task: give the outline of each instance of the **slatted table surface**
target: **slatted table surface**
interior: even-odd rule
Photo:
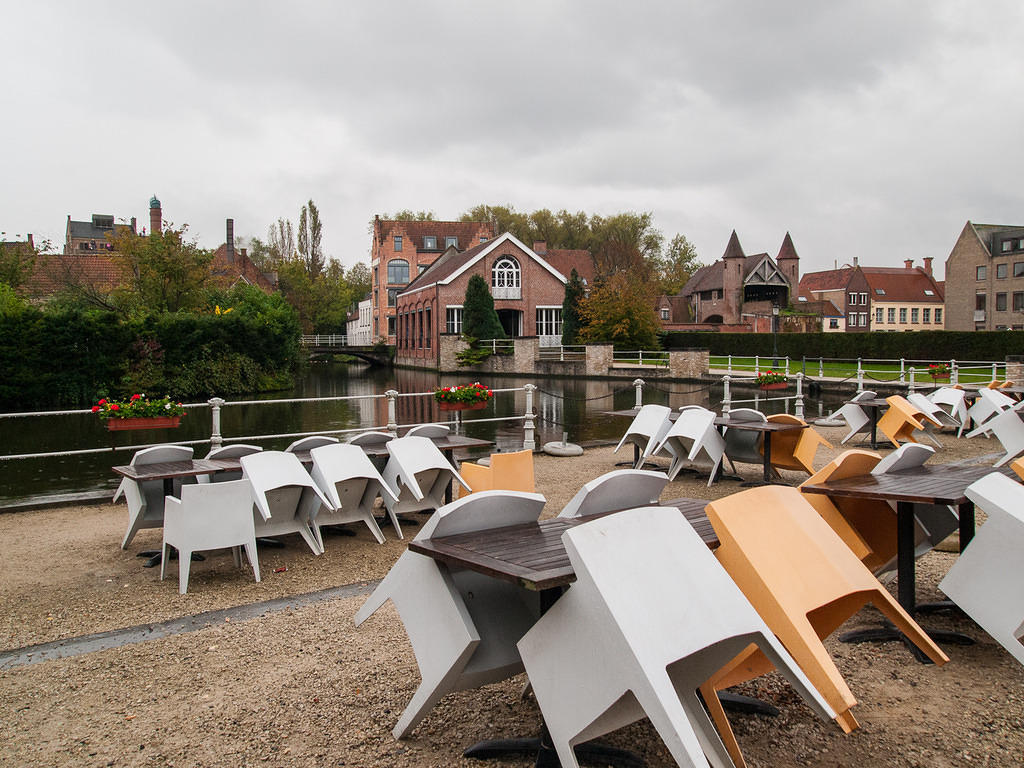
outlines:
[[[866,475],[814,484],[803,483],[801,490],[806,492],[853,498],[880,499],[888,501],[954,505],[960,505],[968,502],[964,492],[970,484],[992,472],[999,472],[1016,479],[1015,473],[1007,467],[997,468],[985,465],[959,465],[935,464],[879,475]]]
[[[594,515],[580,518],[555,518],[534,523],[410,542],[409,549],[453,566],[467,568],[495,578],[513,582],[525,588],[538,591],[566,585],[576,579],[561,539],[562,534],[569,528],[603,516]],[[704,510],[709,500],[681,498],[663,502],[661,506],[678,508],[710,548],[717,546],[718,540]]]

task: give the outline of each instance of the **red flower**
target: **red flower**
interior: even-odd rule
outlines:
[[[120,409],[120,406],[117,404],[115,403],[110,406],[110,409],[115,411]]]
[[[104,399],[100,399],[97,404],[101,406],[107,403],[107,401],[104,397]]]
[[[95,413],[101,410],[101,407],[98,405],[92,407],[92,413]]]
[[[141,398],[141,394],[133,394],[130,399],[130,402],[133,402]]]

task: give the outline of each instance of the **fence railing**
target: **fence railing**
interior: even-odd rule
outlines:
[[[314,334],[312,335],[301,335],[300,340],[301,346],[348,346],[348,339],[347,335],[341,334]]]
[[[657,350],[653,351],[638,350],[636,351],[614,351],[612,357],[613,365],[645,366],[652,366],[667,367],[669,364],[669,352]]]
[[[573,361],[584,360],[586,357],[586,347],[583,345],[557,345],[559,346],[539,347],[538,359],[546,360]]]
[[[764,370],[780,370],[788,376],[796,369],[808,376],[863,380],[868,379],[877,381],[906,383],[909,370],[915,368],[921,379],[928,374],[929,367],[933,365],[949,366],[951,383],[981,383],[1005,377],[1007,363],[995,361],[915,360],[905,358],[897,359],[850,359],[817,357],[796,359],[787,357],[745,356],[726,355],[710,357],[710,368],[726,369],[729,374],[751,371],[756,376]]]
[[[478,340],[476,347],[483,349],[490,349],[493,354],[501,354],[510,355],[514,353],[514,339],[489,339],[487,340]]]

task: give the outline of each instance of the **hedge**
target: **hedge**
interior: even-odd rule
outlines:
[[[882,359],[1003,361],[1008,356],[1024,355],[1024,333],[1017,331],[969,332],[941,331],[919,331],[892,333],[881,332],[849,333],[777,333],[776,338],[779,356],[794,358]],[[766,333],[723,333],[687,331],[663,333],[662,342],[665,349],[696,348],[708,349],[711,355],[768,356],[773,354],[773,335]]]

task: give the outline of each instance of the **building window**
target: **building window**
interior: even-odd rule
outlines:
[[[492,292],[495,299],[517,299],[521,297],[520,288],[520,267],[516,260],[508,256],[502,256],[495,263],[492,269]]]
[[[875,324],[883,324],[883,308],[876,308],[875,315]]]
[[[859,295],[860,299],[860,303],[862,306],[866,306],[868,302],[867,299],[867,293],[860,293]]]
[[[446,236],[445,241],[445,248],[453,247],[458,248],[458,238],[455,236]]]
[[[425,311],[425,325],[426,329],[425,342],[426,349],[431,349],[433,332],[431,321],[432,311],[429,306]]]
[[[387,307],[395,307],[397,298],[398,289],[392,288],[387,291],[388,298],[387,303]]]
[[[388,262],[387,269],[387,280],[388,284],[407,284],[409,281],[409,263],[403,259],[393,259]]]
[[[375,309],[378,305],[378,289],[375,288],[373,292],[373,306]]]
[[[942,323],[942,318],[943,312],[942,308],[936,308],[934,315],[934,321],[937,325]]]
[[[1005,279],[1008,275],[1008,263],[1001,263],[996,265],[996,279]]]
[[[927,324],[931,322],[931,308],[923,308],[922,311],[922,323]]]
[[[976,268],[976,280],[985,280],[987,276],[987,267],[983,265]]]
[[[850,293],[848,297],[848,304],[852,306],[857,304],[857,293]]]
[[[402,251],[403,241],[402,236],[394,236],[393,241],[393,249],[396,253]]]
[[[911,309],[911,323],[915,324],[919,322],[919,309],[915,307]]]
[[[856,327],[857,323],[857,317],[856,313],[851,313],[849,316],[847,325],[850,327]]]
[[[1024,277],[1024,262],[1014,262],[1013,267],[1013,277]]]
[[[418,264],[417,274],[422,274],[430,265],[426,264]]]
[[[907,323],[907,308],[899,308],[899,321],[902,325]]]
[[[1004,292],[1000,292],[995,295],[995,311],[1006,311],[1007,307],[1007,294]]]
[[[462,334],[462,319],[463,307],[461,306],[448,306],[446,309],[446,333],[451,334]]]
[[[1024,292],[1013,292],[1012,305],[1013,311],[1018,312],[1024,311]]]
[[[1001,244],[1001,251],[1005,253],[1011,251],[1013,247],[1013,240],[1004,240]]]
[[[887,322],[890,324],[894,324],[896,321],[896,308],[887,308]]]
[[[976,293],[976,305],[974,309],[984,311],[986,308],[986,293]]]
[[[556,336],[560,337],[562,333],[562,309],[552,307],[544,308],[538,307],[536,311],[537,336]]]
[[[424,236],[423,241],[423,248],[427,250],[433,250],[437,248],[437,241],[436,236]]]
[[[839,329],[839,323],[838,318],[829,318],[829,329]]]
[[[868,313],[860,313],[859,315],[860,319],[860,323],[861,327],[868,327]]]
[[[393,316],[389,316],[387,319],[388,336],[394,336],[396,331],[396,318]]]
[[[660,312],[661,320],[666,322],[670,319],[669,316],[669,308],[661,308]]]
[[[485,236],[481,235],[479,238],[479,242],[482,243],[484,243],[488,241],[488,238]]]

